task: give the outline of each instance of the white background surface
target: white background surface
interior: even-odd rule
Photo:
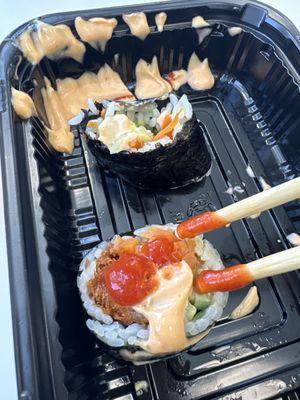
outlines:
[[[0,41],[14,29],[26,21],[45,14],[67,11],[106,7],[129,4],[141,4],[147,2],[153,2],[158,0],[83,0],[65,0],[63,1],[53,0],[46,2],[41,0],[37,1],[15,0],[0,0]],[[6,257],[6,246],[4,232],[4,225],[3,202],[0,190],[0,275],[1,279],[0,294],[0,319],[1,323],[0,336],[0,378],[1,398],[4,400],[17,400],[17,394],[15,370],[13,352],[12,329],[10,309],[10,303],[8,277],[8,269]],[[300,29],[300,0],[265,0],[266,3],[279,10],[284,14]],[[0,188],[1,186],[1,173],[0,175]]]
[[[24,0],[0,0],[1,9],[0,26],[0,41],[15,28],[27,21],[33,18],[46,14],[67,11],[106,7],[111,7],[119,5],[148,3],[158,1],[156,0],[84,0],[61,0],[63,1],[55,0],[47,1],[37,0],[28,1]],[[279,10],[291,19],[300,31],[300,0],[265,0],[264,2]]]

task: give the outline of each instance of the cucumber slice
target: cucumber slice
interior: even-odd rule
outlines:
[[[197,311],[196,307],[189,302],[188,302],[187,306],[185,310],[185,316],[188,321],[194,320],[193,319]]]
[[[189,298],[189,302],[193,304],[194,306],[195,298],[195,293],[193,290]]]
[[[212,299],[212,294],[199,294],[195,293],[194,301],[193,304],[197,309],[198,310],[203,310],[207,308],[211,303]]]
[[[193,321],[195,321],[201,318],[205,315],[206,311],[207,310],[200,310],[202,311],[198,311],[193,318]]]

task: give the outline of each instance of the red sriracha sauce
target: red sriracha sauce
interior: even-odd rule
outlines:
[[[140,302],[150,294],[154,292],[158,286],[158,282],[156,274],[157,270],[157,266],[151,260],[140,254],[123,254],[119,259],[111,264],[105,271],[105,281],[108,292],[115,302],[122,306],[131,306]]]
[[[138,254],[134,253],[125,253],[116,261],[111,264],[105,271],[105,282],[109,294],[115,302],[123,306],[131,306],[140,302],[150,294],[156,290],[158,286],[158,280],[156,274],[158,268],[171,263],[177,263],[181,261],[183,257],[182,253],[176,248],[175,243],[178,239],[174,237],[162,236],[147,242],[139,246],[138,250]]]
[[[167,237],[162,236],[162,237],[152,240],[144,244],[140,248],[140,253],[146,257],[151,260],[159,266],[165,265],[169,263],[176,263],[182,260],[182,254],[175,249],[174,241],[171,237]]]
[[[254,280],[246,264],[239,264],[234,266],[226,268],[223,270],[206,270],[202,271],[196,279],[194,287],[197,292],[202,294],[221,291],[219,292],[231,291],[239,289],[247,285]]]
[[[224,219],[224,218],[217,214],[217,212],[208,211],[193,217],[179,224],[177,228],[177,233],[180,238],[192,238],[202,233],[208,232],[225,226],[228,224],[228,221]]]

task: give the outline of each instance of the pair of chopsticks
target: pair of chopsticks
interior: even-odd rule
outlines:
[[[187,238],[192,238],[203,233],[226,226],[240,219],[249,217],[294,200],[300,198],[300,178],[296,178],[287,182],[264,191],[216,211],[209,211],[193,217],[179,224],[176,231],[177,236],[182,239]],[[299,269],[300,267],[300,246],[295,248],[290,249],[280,252],[274,254],[246,264],[239,264],[219,271],[207,270],[201,272],[198,277],[195,283],[196,290],[200,293],[204,293],[220,291],[229,291],[238,289],[256,280]]]

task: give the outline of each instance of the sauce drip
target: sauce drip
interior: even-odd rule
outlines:
[[[66,57],[69,57],[81,63],[85,52],[85,45],[76,39],[69,27],[63,24],[54,26],[41,22],[37,22],[37,31],[27,30],[20,35],[17,42],[19,47],[23,54],[31,64],[36,65],[45,56],[53,60]]]
[[[192,27],[198,29],[196,28],[200,28],[210,26],[208,22],[206,21],[205,20],[202,16],[197,16],[192,19]]]
[[[287,234],[287,238],[290,243],[294,246],[300,246],[300,236],[296,233],[292,233],[288,235]]]
[[[132,34],[142,40],[146,40],[145,39],[148,35],[150,33],[150,29],[148,23],[145,13],[141,12],[135,12],[137,13],[125,14],[123,15],[123,19],[125,22],[129,27]]]
[[[118,22],[116,18],[108,18],[110,19],[102,18],[93,18],[86,20],[78,16],[75,20],[75,27],[78,34],[83,41],[89,43],[92,47],[96,49],[100,48],[104,52],[107,42],[111,39],[113,31],[116,27]]]
[[[89,109],[88,99],[101,102],[104,99],[112,100],[116,98],[127,98],[132,100],[133,96],[122,81],[119,75],[106,64],[96,74],[91,72],[86,72],[77,79],[71,78],[67,78],[56,81],[57,91],[52,87],[49,80],[45,77],[45,86],[41,91],[50,128],[46,128],[49,136],[49,140],[56,151],[62,152],[73,153],[74,141],[73,135],[70,130],[69,120],[80,113],[82,109]]]
[[[198,38],[198,43],[201,44],[207,36],[209,36],[212,31],[212,28],[201,28],[203,29],[199,29],[197,30]]]
[[[242,33],[242,28],[238,27],[229,27],[228,30],[229,35],[233,37],[233,36],[240,35],[238,34]]]
[[[164,12],[162,12],[155,15],[155,21],[158,31],[161,32],[163,31],[165,23],[167,19],[167,14]]]
[[[11,102],[13,107],[16,113],[19,117],[23,119],[27,119],[33,116],[37,115],[35,107],[32,99],[27,93],[11,88],[11,95],[12,93]]]
[[[161,268],[158,272],[159,282],[159,286],[156,291],[151,294],[141,303],[133,307],[134,310],[142,314],[149,322],[149,339],[141,344],[142,348],[151,353],[162,353],[175,352],[181,350],[189,345],[189,339],[187,339],[185,332],[185,322],[184,317],[185,309],[187,305],[188,299],[192,290],[193,278],[193,274],[190,268],[186,262],[183,261],[172,267],[172,278],[164,277],[164,269],[168,267]]]
[[[181,70],[173,71],[170,72],[166,78],[171,85],[173,89],[173,90],[177,91],[180,87],[186,83],[187,83],[188,75],[186,70],[182,69]]]
[[[257,288],[256,286],[252,286],[249,290],[247,294],[240,304],[232,311],[231,316],[230,314],[231,319],[238,319],[243,317],[252,313],[259,303],[259,298]]]
[[[46,78],[44,78],[45,82],[45,87],[41,89],[41,92],[46,113],[47,117],[50,127],[46,127],[46,131],[48,132],[48,137],[49,141],[55,150],[59,152],[65,152],[71,154],[74,148],[74,137],[67,122],[67,113],[63,103],[57,92],[52,88],[50,81]]]
[[[136,71],[136,85],[135,94],[138,99],[144,99],[160,97],[169,93],[172,89],[170,84],[165,80],[161,77],[158,66],[157,58],[158,57],[154,56],[150,65],[145,60],[141,59],[137,62],[135,73]]]
[[[122,306],[131,306],[140,302],[147,296],[151,294],[158,286],[158,281],[156,276],[157,268],[155,264],[143,255],[135,254],[127,254],[125,253],[116,261],[106,268],[105,275],[105,281],[108,292],[114,301]]]
[[[112,70],[108,64],[106,64],[100,68],[97,74],[90,72],[86,72],[77,79],[71,78],[66,78],[62,80],[57,80],[57,92],[59,96],[64,104],[67,114],[67,121],[76,115],[83,109],[88,109],[88,99],[99,102],[103,100],[103,99],[112,100],[119,98],[133,99],[133,96],[122,81],[118,73]]]
[[[74,137],[72,132],[68,130],[62,129],[64,128],[58,129],[52,129],[48,127],[45,127],[46,130],[48,134],[48,139],[51,144],[56,151],[64,153],[72,154],[74,149]]]
[[[193,53],[189,61],[188,68],[188,83],[192,89],[197,90],[204,90],[211,89],[214,84],[214,77],[210,69],[207,58],[202,62],[199,59],[195,53]]]
[[[132,352],[127,349],[122,349],[121,348],[120,353],[124,359],[130,361],[135,365],[143,365],[145,364],[145,360],[150,360],[154,357],[151,355],[155,354],[156,357],[165,355],[167,352],[166,353],[162,347],[159,352],[155,353],[154,352],[151,354],[150,352],[144,350],[140,351],[136,351]],[[211,329],[212,328],[210,328],[205,331],[200,333],[197,335],[187,339],[186,341],[186,345],[183,347],[179,348],[174,351],[180,351],[187,348],[192,346],[201,340],[208,334]],[[144,349],[144,344],[142,343],[138,345]]]

